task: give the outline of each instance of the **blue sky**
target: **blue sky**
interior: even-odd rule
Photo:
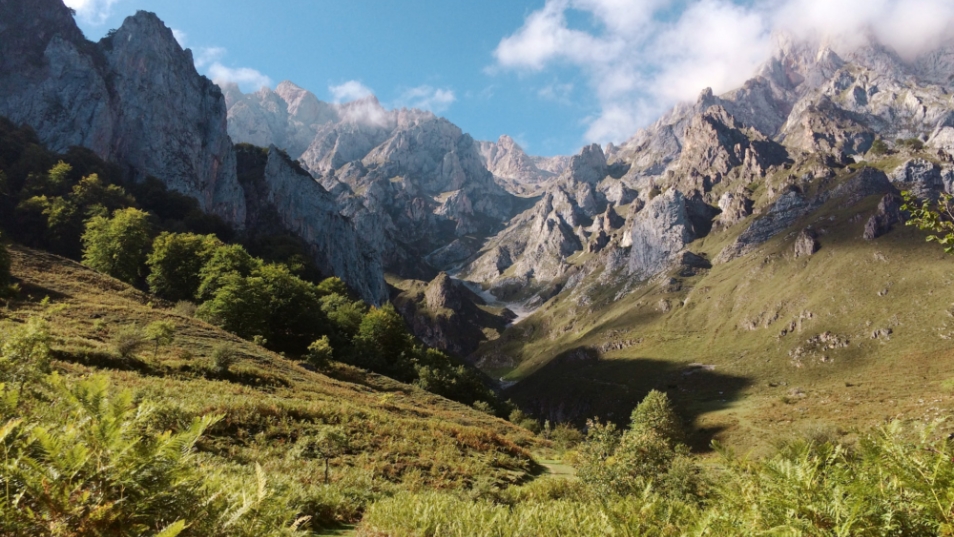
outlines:
[[[140,9],[156,12],[170,27],[185,34],[185,44],[199,56],[201,49],[225,49],[218,61],[226,67],[255,69],[275,83],[288,79],[313,92],[322,100],[335,100],[330,88],[354,80],[371,89],[386,106],[422,104],[421,89],[443,90],[444,99],[431,100],[431,107],[478,139],[494,139],[508,133],[536,154],[573,154],[584,144],[585,118],[598,112],[598,105],[586,99],[573,71],[560,69],[543,73],[525,73],[496,69],[493,53],[500,39],[520,28],[526,15],[543,5],[543,0],[523,3],[508,0],[482,0],[478,2],[451,2],[444,0],[419,0],[400,2],[373,0],[321,1],[296,0],[277,2],[245,0],[119,0],[111,5],[107,16],[99,18],[103,11],[77,20],[89,39],[97,39],[122,23],[123,18]],[[447,92],[452,92],[454,101],[447,104]],[[243,84],[246,91],[253,85]]]
[[[678,102],[692,100],[707,86],[720,93],[742,85],[773,53],[780,32],[801,39],[823,39],[840,53],[857,46],[869,34],[909,58],[954,35],[954,0],[280,0],[64,0],[78,11],[78,23],[89,38],[98,39],[140,8],[157,13],[195,55],[200,72],[213,78],[239,81],[245,91],[289,79],[327,101],[348,100],[371,90],[386,107],[422,107],[443,115],[480,140],[494,140],[502,134],[512,135],[531,155],[573,154],[586,143],[622,142]]]

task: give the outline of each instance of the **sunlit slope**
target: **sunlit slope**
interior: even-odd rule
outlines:
[[[55,339],[56,369],[68,375],[107,374],[116,388],[128,388],[160,405],[160,426],[171,428],[188,425],[194,415],[223,415],[202,441],[201,449],[231,465],[249,467],[258,462],[274,479],[309,484],[322,481],[322,461],[298,461],[288,454],[297,439],[326,427],[341,427],[347,438],[347,447],[332,462],[333,480],[364,495],[394,483],[408,482],[453,488],[481,477],[510,482],[524,478],[533,465],[527,450],[535,441],[527,431],[470,408],[389,379],[344,366],[332,369],[331,377],[307,370],[295,363],[191,317],[132,288],[71,261],[49,254],[17,247],[12,248],[13,275],[20,288],[19,298],[0,311],[0,324],[15,323],[37,314],[48,320]],[[157,350],[149,343],[132,360],[120,360],[111,343],[122,329],[137,324],[140,328],[156,320],[170,321],[176,325],[175,342]],[[238,354],[238,361],[225,372],[216,372],[210,357],[214,348],[227,344]]]
[[[848,207],[838,197],[753,252],[693,276],[681,276],[678,269],[620,295],[623,283],[589,286],[599,273],[573,291],[559,296],[530,318],[508,330],[499,341],[484,345],[476,356],[487,371],[510,380],[521,380],[506,394],[524,406],[556,420],[582,421],[593,416],[623,421],[649,388],[666,389],[701,430],[696,442],[705,446],[712,435],[745,446],[803,427],[865,427],[889,417],[934,417],[953,405],[950,390],[954,382],[954,291],[954,261],[935,245],[925,243],[923,233],[903,226],[871,242],[862,238],[866,220],[876,209],[879,197],[872,196]],[[745,223],[694,242],[689,249],[713,259],[741,230]],[[794,258],[796,232],[810,225],[819,234],[820,250],[810,257]]]

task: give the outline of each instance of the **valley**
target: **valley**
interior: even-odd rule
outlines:
[[[156,14],[140,10],[96,43],[86,38],[63,0],[9,0],[0,2],[0,446],[0,533],[15,535],[358,535],[362,537],[592,535],[947,535],[954,529],[954,286],[954,222],[954,40],[941,40],[913,57],[869,35],[849,45],[828,38],[776,33],[770,54],[740,87],[718,93],[707,87],[618,143],[589,143],[571,156],[531,156],[509,135],[482,142],[434,111],[384,103],[372,94],[329,102],[288,80],[253,91],[199,74],[196,53]]]

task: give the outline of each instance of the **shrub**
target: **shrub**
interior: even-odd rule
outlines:
[[[4,448],[0,469],[0,535],[102,535],[155,536],[287,536],[295,534],[297,511],[269,488],[264,471],[257,465],[251,481],[245,475],[227,476],[208,467],[194,447],[206,429],[220,418],[216,417],[191,418],[173,432],[153,427],[157,408],[147,401],[139,401],[129,392],[114,392],[104,377],[75,381],[54,375],[48,378],[42,406],[29,405],[27,413],[0,403],[0,439]]]
[[[11,383],[17,386],[18,390],[21,394],[27,385],[37,382],[48,372],[52,355],[50,345],[52,340],[47,324],[43,320],[34,317],[28,320],[26,324],[18,327],[0,337],[0,389],[3,383]]]
[[[176,313],[185,317],[195,317],[197,310],[197,305],[192,302],[183,300],[176,302],[176,303],[173,309]]]
[[[492,406],[488,403],[484,401],[475,401],[472,405],[474,409],[494,416],[494,410]]]
[[[539,422],[519,409],[515,409],[508,415],[508,421],[516,425],[524,428],[536,434],[540,433],[542,429]]]
[[[330,479],[329,466],[331,459],[341,454],[348,444],[348,437],[340,427],[325,426],[321,428],[313,435],[304,437],[300,439],[296,450],[299,457],[305,459],[322,459],[324,463],[324,483],[328,484]]]
[[[631,414],[631,425],[620,436],[612,424],[602,424],[596,421],[590,422],[587,440],[578,450],[579,478],[602,494],[628,495],[634,494],[650,486],[664,494],[678,498],[695,498],[704,485],[694,464],[690,461],[688,448],[682,442],[684,434],[680,421],[674,412],[665,393],[652,390]]]
[[[868,153],[878,156],[885,155],[889,153],[889,149],[886,143],[882,139],[878,138],[879,139],[875,139],[868,151]]]
[[[565,450],[570,449],[582,442],[584,438],[583,433],[571,425],[566,423],[559,423],[553,429],[550,435],[550,439],[558,448]]]
[[[175,332],[175,325],[169,321],[155,321],[147,325],[144,334],[145,339],[155,342],[154,358],[157,358],[159,347],[171,344],[174,338]]]
[[[673,446],[683,442],[685,435],[683,425],[673,409],[668,397],[665,393],[652,389],[643,400],[633,411],[630,418],[630,431],[634,433],[655,433],[668,442]]]
[[[202,304],[197,311],[198,316],[246,339],[251,339],[257,335],[264,337],[272,350],[300,355],[305,353],[309,344],[328,332],[329,324],[322,310],[316,286],[293,275],[286,267],[279,265],[266,265],[257,268],[247,277],[238,272],[230,272],[216,279],[216,289],[211,299]]]
[[[313,342],[308,348],[308,352],[306,356],[306,360],[315,367],[321,368],[327,365],[332,358],[333,352],[328,336],[322,336],[321,338]]]
[[[214,371],[221,373],[227,372],[238,360],[237,352],[235,350],[231,345],[225,344],[220,344],[213,349],[211,355],[212,366]]]
[[[143,346],[145,342],[144,336],[142,330],[136,325],[129,325],[120,329],[112,338],[112,346],[117,355],[122,359],[127,361],[133,358]]]
[[[213,235],[200,235],[189,233],[162,233],[153,241],[152,250],[145,263],[151,270],[146,280],[152,293],[172,301],[187,300],[195,297],[202,282],[200,272],[203,267],[211,258],[214,251],[223,244]]]

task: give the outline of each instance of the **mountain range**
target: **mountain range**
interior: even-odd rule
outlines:
[[[320,271],[341,277],[360,297],[379,305],[393,298],[420,338],[468,359],[504,382],[518,403],[554,420],[581,420],[598,412],[623,417],[649,386],[683,393],[704,413],[724,415],[727,406],[711,402],[730,389],[739,397],[757,378],[775,386],[847,378],[873,367],[861,358],[938,350],[948,334],[922,312],[948,311],[951,299],[941,293],[886,304],[880,291],[935,274],[939,260],[903,228],[897,195],[906,189],[928,199],[954,190],[954,46],[949,42],[910,61],[874,41],[845,51],[826,41],[803,41],[779,34],[774,55],[741,87],[720,95],[704,88],[695,102],[680,104],[620,145],[587,145],[576,156],[530,157],[507,135],[494,142],[477,141],[447,120],[424,110],[384,108],[373,96],[347,103],[327,103],[289,81],[245,95],[235,85],[218,86],[196,72],[192,56],[153,13],[139,12],[97,43],[87,41],[60,0],[0,3],[0,114],[29,125],[55,151],[79,144],[122,166],[133,181],[152,175],[240,229],[257,227],[261,213],[275,211],[283,227],[306,242]],[[646,364],[650,358],[661,363],[626,374],[622,364]],[[851,282],[861,263],[870,273],[866,282]],[[768,356],[765,366],[742,359],[748,353]],[[878,293],[854,294],[860,284],[879,286]],[[245,159],[247,144],[265,149]],[[860,314],[848,323],[844,303]],[[864,405],[878,406],[875,394]]]

